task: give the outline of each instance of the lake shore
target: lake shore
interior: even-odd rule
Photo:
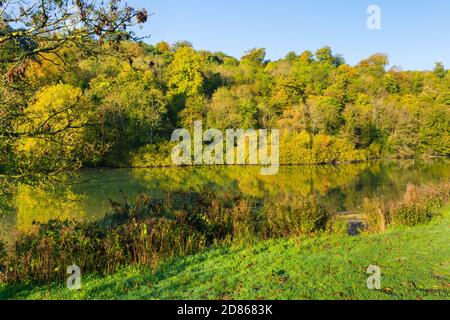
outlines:
[[[176,259],[163,264],[156,271],[143,267],[128,267],[106,277],[88,276],[82,279],[82,289],[78,291],[69,291],[63,283],[41,286],[21,285],[0,287],[0,299],[48,299],[52,300],[69,299],[222,299],[358,299],[395,300],[448,299],[450,295],[448,265],[450,254],[448,250],[450,215],[450,206],[444,210],[443,217],[433,220],[431,224],[407,228],[396,228],[383,233],[358,237],[348,237],[332,235],[315,238],[296,237],[289,239],[263,241],[251,247],[214,248],[195,255]],[[379,265],[382,272],[382,290],[368,290],[366,270],[369,265]]]
[[[354,164],[369,163],[393,162],[412,161],[428,161],[450,159],[450,156],[420,156],[418,157],[401,158],[393,157],[374,157],[369,159],[363,160],[340,161],[316,163],[294,163],[296,164],[282,163],[278,164],[279,167],[292,167],[325,166],[334,166]],[[235,167],[239,168],[246,167],[261,167],[261,164],[251,165],[253,164],[245,164],[241,165],[237,164],[232,165],[226,164],[218,165],[220,164],[208,165],[204,164],[200,165],[169,165],[160,164],[156,165],[110,165],[90,166],[82,167],[81,170],[100,170],[109,169],[113,170],[116,169],[165,169],[188,168],[220,168]]]

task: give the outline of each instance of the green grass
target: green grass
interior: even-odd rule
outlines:
[[[174,260],[163,265],[154,273],[146,268],[125,268],[116,274],[105,277],[89,276],[82,279],[82,289],[76,292],[67,290],[64,283],[47,286],[35,286],[25,285],[10,287],[0,287],[0,299],[415,299],[450,299],[450,207],[442,217],[425,226],[392,230],[382,234],[349,237],[333,235],[316,238],[297,238],[266,241],[247,248],[217,248],[192,256]],[[382,273],[382,290],[369,290],[366,283],[367,277],[366,271],[369,265],[381,266]]]

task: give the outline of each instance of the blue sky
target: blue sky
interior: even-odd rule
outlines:
[[[435,61],[441,61],[450,69],[450,0],[442,0],[417,1],[409,0],[238,0],[127,0],[130,5],[147,8],[153,15],[140,33],[152,35],[148,42],[155,43],[162,40],[173,43],[179,40],[186,40],[192,42],[195,48],[216,51],[222,51],[238,58],[247,50],[256,47],[263,47],[267,49],[268,58],[273,60],[282,58],[290,51],[314,50],[326,45],[332,46],[333,52],[343,55],[349,64],[354,64],[374,53],[380,52],[389,54],[391,65],[399,66],[405,70],[417,70],[432,69]],[[370,30],[365,26],[369,15],[366,11],[369,5],[378,5],[381,10],[381,30]]]

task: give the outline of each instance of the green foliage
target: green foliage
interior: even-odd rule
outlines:
[[[166,260],[174,256],[182,256],[196,252],[214,244],[224,244],[239,243],[251,239],[263,239],[294,234],[310,234],[323,231],[330,216],[328,212],[320,206],[316,197],[296,201],[294,206],[288,205],[273,211],[272,206],[264,207],[260,212],[255,209],[269,203],[242,198],[242,195],[220,197],[216,194],[204,190],[200,193],[189,192],[185,193],[178,192],[169,194],[162,200],[153,200],[144,194],[139,194],[134,204],[124,204],[112,203],[114,211],[103,219],[94,223],[82,223],[54,220],[47,223],[38,225],[37,232],[21,234],[15,244],[15,253],[7,259],[1,259],[2,281],[12,283],[29,281],[36,282],[49,282],[66,278],[65,268],[75,262],[84,272],[104,274],[115,272],[120,267],[126,265],[158,265],[161,260]]]
[[[167,112],[167,99],[161,89],[154,85],[152,77],[149,73],[138,73],[131,69],[127,68],[119,73],[116,77],[107,78],[99,77],[91,82],[92,88],[89,93],[92,98],[93,103],[97,106],[97,118],[100,122],[95,132],[104,145],[112,145],[112,151],[119,154],[131,149],[145,144],[151,142],[154,137],[154,131],[161,129],[164,117]]]
[[[119,0],[106,4],[102,2],[81,0],[73,1],[47,0],[38,0],[30,2],[2,2],[0,17],[0,156],[1,163],[0,172],[2,182],[9,183],[24,182],[30,184],[59,181],[64,173],[78,168],[84,163],[97,162],[105,149],[96,145],[95,140],[88,137],[88,127],[92,127],[98,119],[93,118],[83,92],[89,85],[89,80],[96,73],[81,66],[82,61],[102,57],[106,53],[110,56],[120,56],[121,44],[126,40],[134,40],[135,36],[130,27],[147,22],[147,10],[136,10]],[[5,193],[3,187],[0,192]]]
[[[180,123],[182,128],[192,129],[195,121],[199,121],[206,122],[207,118],[209,102],[207,98],[201,95],[196,95],[187,98],[185,107],[180,114]]]
[[[188,96],[196,95],[201,93],[204,80],[202,72],[202,64],[204,64],[203,58],[192,48],[188,46],[181,46],[175,53],[173,62],[168,66],[168,80],[167,84],[174,94],[180,94]]]
[[[362,207],[362,214],[366,217],[370,231],[374,232],[383,231],[392,225],[397,226],[415,226],[427,223],[440,214],[442,207],[446,205],[450,200],[450,185],[447,181],[436,185],[427,185],[421,186],[409,185],[402,199],[395,201],[387,202],[382,199],[374,199],[370,200],[366,199]]]
[[[2,241],[0,241],[0,266],[4,265],[6,262],[7,255],[6,248],[6,244]],[[0,281],[1,283],[1,279]]]
[[[413,185],[409,185],[403,200],[392,208],[390,214],[393,224],[399,225],[414,226],[430,222],[432,218],[437,217],[440,213],[440,209],[450,200],[450,184],[447,182],[436,186],[434,185],[427,185],[419,187]]]
[[[212,128],[222,129],[233,128],[240,128],[240,116],[238,106],[239,101],[235,94],[229,89],[224,87],[216,91],[212,98],[211,102],[210,107],[207,114],[208,120],[208,126]]]
[[[290,53],[283,60],[267,61],[265,48],[250,49],[240,60],[220,52],[196,51],[190,43],[183,41],[170,45],[163,41],[153,46],[132,39],[134,34],[120,31],[97,33],[93,30],[77,30],[73,34],[62,34],[56,29],[48,33],[58,45],[47,51],[48,35],[34,31],[33,26],[40,28],[33,19],[28,27],[32,35],[29,39],[9,26],[4,26],[0,56],[15,59],[0,64],[1,73],[11,85],[2,82],[0,90],[0,175],[9,179],[30,183],[49,179],[83,166],[141,166],[169,165],[169,139],[173,130],[180,128],[192,129],[194,120],[203,120],[204,129],[214,128],[222,130],[230,128],[281,129],[286,132],[281,147],[282,164],[331,163],[366,160],[371,157],[391,157],[446,156],[450,155],[450,139],[449,134],[450,76],[442,64],[437,64],[433,72],[386,70],[389,61],[387,55],[375,54],[351,67],[329,47],[320,48],[316,52]],[[111,8],[105,25],[116,26],[115,17],[128,17],[124,25],[146,21],[146,12],[120,6]],[[43,1],[43,8],[35,7],[37,16],[43,15],[42,8],[59,13],[65,7],[52,7],[51,2]],[[88,9],[88,16],[93,17],[99,12]],[[26,43],[18,49],[16,40]],[[76,5],[85,6],[85,0]]]
[[[388,74],[387,73],[384,77],[383,82],[385,88],[388,92],[393,94],[395,93],[399,93],[400,88],[395,79],[392,75]]]
[[[162,143],[154,144],[150,144],[132,152],[130,157],[131,159],[131,165],[134,167],[158,167],[171,166],[173,165],[171,157],[171,153],[173,148],[174,148],[175,144],[170,142],[164,142]]]
[[[314,164],[337,163],[364,161],[368,160],[369,154],[366,150],[356,150],[352,144],[343,139],[338,138],[322,134],[312,136],[305,131],[298,133],[290,133],[283,136],[280,142],[280,162],[283,164],[295,165],[296,164]]]
[[[279,299],[286,300],[309,299],[390,300],[394,299],[409,300],[448,300],[448,292],[446,264],[449,258],[448,241],[448,226],[450,222],[450,211],[446,208],[444,217],[429,225],[410,228],[395,229],[384,233],[354,237],[338,234],[309,238],[302,236],[285,239],[268,240],[230,248],[226,246],[216,247],[191,256],[174,259],[163,264],[156,269],[148,266],[125,267],[110,275],[83,275],[82,289],[77,291],[68,290],[64,282],[60,281],[47,285],[26,284],[10,285],[0,285],[0,299],[60,300],[87,299],[118,300],[141,299],[234,299],[238,300],[259,299]],[[382,290],[367,290],[367,276],[364,271],[372,264],[389,267],[389,272],[383,274]],[[318,278],[322,281],[322,290],[317,290]]]
[[[314,130],[324,134],[328,134],[332,135],[337,133],[343,123],[342,114],[341,116],[342,107],[341,103],[336,98],[330,97],[319,97],[311,102],[311,119],[313,124]]]
[[[260,64],[264,63],[265,58],[266,54],[266,50],[263,48],[255,48],[255,49],[248,51],[242,58],[242,60],[248,61],[255,64]]]
[[[325,230],[327,224],[331,216],[331,214],[320,205],[318,199],[314,195],[300,200],[292,199],[289,205],[285,206],[275,203],[268,203],[265,205],[264,216],[267,221],[267,226],[263,225],[264,231],[267,235],[266,237],[277,237],[288,236],[298,234],[310,234]]]
[[[433,71],[435,76],[439,79],[443,79],[445,77],[446,73],[445,67],[444,67],[443,63],[439,62],[438,61],[435,65],[434,71]]]

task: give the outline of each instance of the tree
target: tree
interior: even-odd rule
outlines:
[[[110,75],[99,73],[97,77],[91,80],[89,90],[86,91],[95,112],[94,117],[96,124],[91,130],[95,140],[100,142],[102,146],[107,147],[107,152],[103,158],[103,164],[112,165],[127,164],[129,151],[155,141],[158,133],[167,128],[165,122],[168,109],[167,98],[150,70],[136,70],[126,64],[121,71]],[[107,61],[106,66],[114,62]]]
[[[188,129],[193,127],[195,121],[201,121],[206,122],[209,102],[207,98],[201,95],[197,95],[195,96],[191,96],[186,99],[186,104],[185,108],[181,111],[180,118],[180,123],[182,127]]]
[[[358,148],[368,148],[376,136],[374,129],[374,107],[369,96],[360,93],[354,104],[348,105],[344,108],[343,116],[345,123],[344,131],[349,140]]]
[[[439,62],[436,62],[435,65],[434,71],[433,71],[435,76],[439,79],[443,79],[445,77],[446,73],[445,67],[444,67],[443,63]]]
[[[170,45],[166,42],[162,41],[162,42],[157,43],[155,47],[156,47],[157,51],[161,54],[170,52]]]
[[[383,79],[383,83],[386,90],[390,93],[399,93],[400,88],[395,79],[391,74],[386,74]]]
[[[179,51],[177,50],[183,47],[186,47],[193,48],[193,44],[191,42],[184,40],[180,41],[175,42],[172,46],[172,49],[174,52]]]
[[[285,58],[286,60],[292,63],[292,62],[298,58],[297,54],[295,53],[297,52],[292,51],[288,53]]]
[[[120,0],[111,0],[106,4],[96,0],[36,0],[31,2],[17,1],[0,1],[0,159],[2,164],[0,168],[0,184],[4,186],[16,182],[34,183],[44,180],[58,179],[60,172],[79,167],[85,154],[81,155],[77,152],[70,152],[72,148],[70,134],[75,128],[86,124],[75,120],[76,112],[64,120],[60,117],[75,107],[70,103],[77,100],[67,100],[68,106],[59,111],[43,113],[38,126],[31,124],[28,117],[35,106],[28,102],[45,100],[41,95],[49,93],[41,90],[39,84],[30,84],[27,80],[27,70],[33,62],[49,61],[66,66],[67,57],[63,53],[65,48],[72,48],[81,53],[97,56],[108,51],[112,53],[117,52],[119,42],[128,39],[138,39],[128,28],[139,23],[145,23],[147,19],[146,9],[138,10],[122,4]],[[39,153],[37,158],[32,152],[24,156],[20,148],[24,139],[33,139],[35,144],[44,145],[54,140],[60,145],[52,144],[52,151]],[[51,124],[56,119],[62,120],[62,128]],[[58,87],[67,93],[68,88]]]
[[[266,50],[263,48],[256,48],[246,52],[244,56],[241,59],[241,60],[248,61],[255,64],[260,65],[264,63],[266,54]]]
[[[91,111],[80,89],[66,84],[59,84],[46,87],[39,91],[24,112],[24,116],[14,122],[14,126],[19,137],[16,141],[15,158],[20,160],[17,164],[22,172],[24,166],[37,173],[48,173],[72,169],[72,164],[64,159],[76,159],[81,162],[97,156],[101,153],[101,149],[95,141],[91,142],[86,136],[90,121]]]
[[[340,102],[336,99],[331,97],[318,97],[312,101],[311,106],[311,115],[312,121],[315,131],[331,135],[336,134],[343,122],[341,114],[342,106]]]
[[[233,93],[230,89],[224,88],[220,88],[214,93],[208,112],[208,125],[210,128],[214,128],[222,130],[232,128],[240,128],[240,117],[238,108],[239,100]]]
[[[313,57],[313,53],[311,51],[307,50],[307,51],[302,52],[299,57],[299,60],[304,63],[310,63],[314,60]]]
[[[322,63],[327,63],[332,64],[337,67],[345,63],[344,58],[340,55],[338,55],[334,56],[330,47],[326,46],[316,51],[315,56],[317,60],[318,61]]]
[[[20,75],[19,68],[31,58],[42,57],[42,53],[53,53],[57,55],[57,50],[63,46],[72,45],[87,50],[93,50],[89,53],[97,52],[101,48],[90,40],[96,39],[99,44],[106,42],[111,43],[128,39],[136,39],[135,34],[125,29],[135,24],[134,20],[138,23],[145,23],[147,19],[147,13],[146,9],[138,10],[122,5],[120,0],[112,0],[106,5],[99,1],[73,0],[36,0],[29,3],[21,2],[1,2],[0,44],[1,44],[0,62],[10,67],[7,74],[10,78]],[[19,25],[20,29],[13,29],[14,25]]]
[[[202,71],[205,62],[204,61],[202,56],[197,53],[194,49],[188,46],[182,46],[176,51],[173,61],[168,68],[168,85],[173,94],[180,94],[187,97],[202,93],[204,78]]]

